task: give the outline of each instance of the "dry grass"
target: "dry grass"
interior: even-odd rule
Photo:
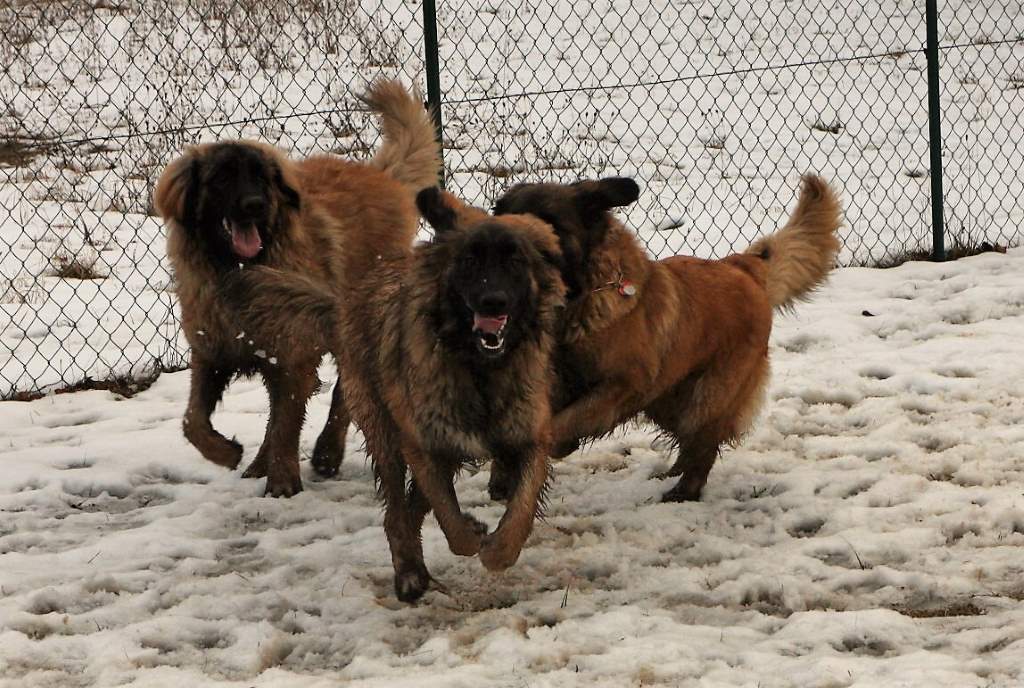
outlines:
[[[94,251],[84,250],[77,253],[72,253],[65,251],[60,251],[50,258],[50,271],[46,273],[48,276],[71,280],[95,280],[108,278],[109,274],[105,272],[99,267],[99,256]]]
[[[21,140],[12,137],[8,139],[0,139],[0,167],[24,167],[37,157],[51,153],[55,147],[53,143],[44,139]]]
[[[934,606],[912,607],[897,607],[893,609],[902,615],[917,619],[938,618],[970,616],[980,616],[986,612],[971,602],[953,602],[946,604]]]
[[[837,135],[844,129],[844,125],[838,121],[827,122],[820,118],[809,124],[809,127],[813,130],[831,134]]]
[[[953,236],[952,244],[946,249],[944,260],[949,261],[991,252],[1000,253],[1006,253],[1007,247],[963,232],[959,232]],[[882,258],[875,260],[866,260],[855,263],[855,267],[869,267],[886,269],[900,266],[908,262],[919,261],[933,261],[933,251],[928,248],[917,248],[888,252]]]
[[[44,391],[40,390],[14,392],[0,397],[0,401],[32,401],[51,394],[64,394],[90,390],[104,390],[126,398],[130,398],[150,388],[163,372],[173,372],[177,369],[166,366],[158,360],[147,366],[126,373],[114,374],[108,379],[102,380],[95,380],[88,376],[80,381]]]
[[[45,293],[34,278],[27,276],[8,278],[0,283],[0,304],[39,306],[45,299]]]
[[[712,135],[701,137],[699,139],[705,148],[711,150],[721,150],[725,149],[727,139],[727,135],[712,134]]]

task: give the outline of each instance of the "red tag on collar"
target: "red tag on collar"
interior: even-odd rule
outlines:
[[[618,286],[618,292],[623,296],[627,297],[631,297],[635,295],[637,291],[636,287],[631,281],[627,280],[622,280]]]

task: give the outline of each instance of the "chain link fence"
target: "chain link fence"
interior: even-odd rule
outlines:
[[[526,179],[571,180],[609,174],[635,176],[643,189],[641,200],[623,213],[656,257],[680,252],[719,257],[778,225],[794,199],[800,174],[813,169],[832,180],[846,201],[843,264],[880,264],[930,252],[932,228],[924,7],[908,0],[874,0],[853,6],[827,0],[736,0],[727,4],[698,0],[535,1],[457,0],[436,8],[441,113],[447,186],[472,202],[488,206],[509,185]],[[0,398],[16,398],[54,387],[187,366],[187,347],[178,327],[173,281],[165,262],[163,228],[150,207],[152,186],[163,166],[188,143],[241,136],[269,141],[298,156],[325,150],[360,158],[373,150],[377,130],[351,94],[379,74],[424,84],[424,6],[400,0],[0,0],[0,290]],[[939,7],[939,42],[947,244],[952,246],[1009,245],[1020,241],[1024,198],[1024,12],[1018,2],[954,0]]]

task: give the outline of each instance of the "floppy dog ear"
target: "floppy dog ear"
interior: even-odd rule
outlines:
[[[273,182],[285,200],[285,204],[299,210],[301,204],[299,192],[294,188],[294,183],[290,178],[289,174],[288,179],[279,161],[270,161]]]
[[[199,148],[189,147],[183,154],[169,163],[164,169],[156,185],[153,195],[153,201],[155,209],[165,221],[173,220],[183,225],[189,225],[194,215],[195,198],[199,183],[199,176],[201,153]]]
[[[500,198],[498,198],[492,208],[492,214],[499,215],[512,213],[513,209],[509,207],[511,198],[522,189],[528,185],[524,183],[518,183],[505,190]]]
[[[424,219],[430,224],[437,234],[442,234],[456,228],[456,214],[454,209],[446,203],[439,187],[434,186],[423,189],[416,195],[416,205]]]

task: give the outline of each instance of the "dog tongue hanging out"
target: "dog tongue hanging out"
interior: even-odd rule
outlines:
[[[223,223],[230,237],[233,251],[240,258],[251,259],[258,255],[263,247],[262,241],[255,223],[241,226],[237,223],[225,218]]]

